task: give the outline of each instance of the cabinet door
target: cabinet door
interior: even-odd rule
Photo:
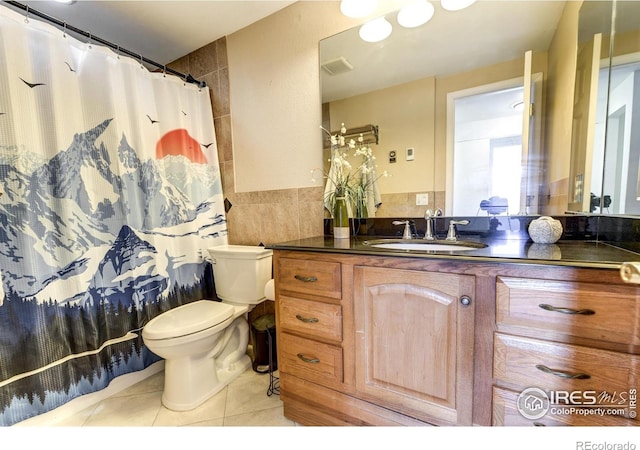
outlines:
[[[475,280],[473,276],[358,266],[354,270],[354,308],[356,355],[356,389],[364,397],[403,413],[434,423],[471,425],[472,419],[474,308],[474,292]]]

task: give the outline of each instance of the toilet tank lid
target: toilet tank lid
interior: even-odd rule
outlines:
[[[210,300],[200,300],[177,307],[160,314],[151,320],[143,329],[143,338],[148,339],[166,339],[189,335],[210,328],[223,322],[228,319],[233,315],[234,309],[232,305]]]
[[[224,257],[238,259],[263,259],[261,258],[272,256],[273,251],[264,247],[260,246],[230,245],[227,244],[223,245],[217,246],[207,249],[212,257]]]

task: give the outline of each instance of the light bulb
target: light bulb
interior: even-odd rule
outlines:
[[[341,12],[346,16],[352,18],[360,18],[365,17],[373,13],[375,9],[376,5],[376,0],[342,0],[340,7]]]
[[[433,17],[435,10],[434,6],[426,0],[417,0],[404,7],[398,12],[397,19],[400,25],[407,28],[412,28],[420,26],[426,23]]]
[[[452,11],[456,11],[464,9],[472,5],[477,0],[441,0],[441,5],[445,10]]]
[[[392,25],[383,17],[381,17],[365,23],[359,30],[359,35],[361,39],[367,42],[377,42],[381,41],[385,39],[391,34],[392,30]]]

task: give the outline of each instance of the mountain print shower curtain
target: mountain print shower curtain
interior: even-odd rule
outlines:
[[[207,248],[227,242],[227,234],[211,106],[207,88],[199,88],[172,76],[149,72],[136,61],[94,44],[76,40],[62,30],[0,6],[0,425],[10,425],[50,410],[78,396],[105,388],[114,377],[145,368],[160,359],[145,348],[140,329],[156,314],[200,298],[216,298]]]

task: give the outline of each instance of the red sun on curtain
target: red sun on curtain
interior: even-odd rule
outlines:
[[[191,162],[196,163],[206,164],[207,161],[201,149],[200,145],[194,138],[190,136],[187,130],[183,129],[176,129],[166,133],[160,138],[156,145],[156,159],[160,159],[168,155],[181,155],[187,157]]]

